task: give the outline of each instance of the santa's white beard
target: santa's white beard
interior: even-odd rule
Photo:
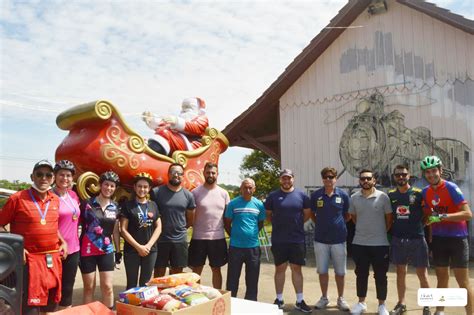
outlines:
[[[187,121],[188,120],[190,120],[198,116],[198,113],[195,111],[189,110],[184,112],[182,111],[179,115],[179,117]]]

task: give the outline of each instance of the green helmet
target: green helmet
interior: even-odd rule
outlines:
[[[420,163],[421,169],[424,170],[442,166],[442,162],[440,158],[436,156],[426,156]]]

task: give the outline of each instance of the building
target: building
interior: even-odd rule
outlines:
[[[293,169],[298,177],[297,186],[310,188],[321,184],[319,172],[324,166],[335,166],[341,174],[338,184],[355,188],[359,169],[370,167],[378,173],[381,186],[391,186],[390,173],[394,165],[404,163],[409,164],[415,176],[415,184],[423,186],[419,165],[421,158],[429,154],[440,155],[445,165],[446,177],[458,183],[472,206],[474,194],[474,168],[472,164],[472,151],[474,147],[474,22],[428,2],[411,0],[350,0],[329,23],[294,60],[258,100],[224,129],[231,145],[259,149],[280,160],[283,166]],[[473,229],[471,221],[471,237]]]

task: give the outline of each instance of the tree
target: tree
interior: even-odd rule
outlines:
[[[241,175],[243,178],[250,177],[256,182],[256,189],[255,196],[259,198],[264,197],[270,192],[278,188],[279,186],[279,179],[280,163],[263,152],[255,149],[253,152],[245,156],[240,166]]]
[[[228,184],[219,184],[219,186],[226,190],[229,194],[231,200],[239,195],[239,186],[232,185]]]
[[[31,185],[31,184],[24,182],[20,182],[19,180],[15,180],[11,182],[7,180],[2,179],[1,181],[0,179],[0,188],[3,188],[13,190],[17,190],[17,191],[29,188]]]
[[[0,180],[0,188],[3,188],[11,190],[15,190],[17,191],[29,188],[31,184],[24,182],[20,182],[19,180],[15,180],[12,182],[5,180],[1,179],[3,180]],[[1,197],[0,200],[0,210],[6,202],[8,198],[6,197]]]

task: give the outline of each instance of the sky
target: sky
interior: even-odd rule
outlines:
[[[280,1],[131,1],[16,1],[0,0],[0,179],[28,181],[33,164],[42,158],[54,161],[54,152],[67,133],[56,126],[55,120],[59,113],[73,106],[101,99],[109,100],[119,109],[129,126],[145,138],[151,137],[153,133],[140,119],[141,113],[148,110],[160,115],[178,113],[182,99],[194,96],[201,97],[206,101],[210,125],[221,130],[246,109],[268,88],[292,61],[339,11],[348,0]],[[241,181],[239,167],[243,158],[250,150],[231,146],[220,158],[220,183],[237,184]],[[474,0],[431,0],[435,4],[474,20]]]

